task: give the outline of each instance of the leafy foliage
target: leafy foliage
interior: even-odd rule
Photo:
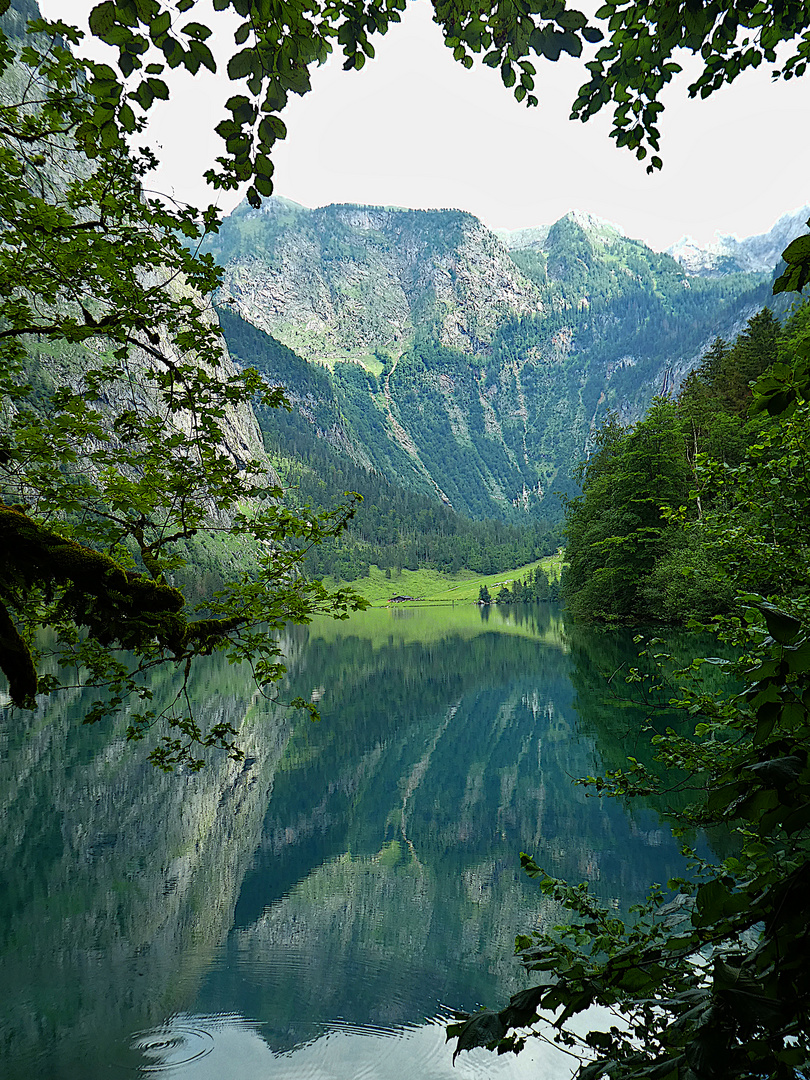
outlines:
[[[470,69],[476,56],[498,72],[518,102],[536,106],[536,61],[585,56],[589,76],[572,105],[572,118],[586,120],[607,106],[613,106],[612,138],[644,160],[652,150],[648,171],[661,168],[659,120],[662,110],[661,91],[683,70],[675,58],[679,49],[701,55],[703,69],[689,87],[690,95],[705,98],[748,68],[768,63],[777,79],[804,75],[810,53],[805,6],[761,2],[731,9],[719,0],[697,7],[686,0],[639,5],[633,0],[609,0],[595,13],[604,30],[562,0],[533,5],[465,4],[455,0],[434,0],[434,17],[455,60]],[[248,179],[251,206],[272,192],[272,150],[287,130],[279,115],[292,94],[303,95],[311,89],[310,67],[324,62],[337,46],[344,55],[344,69],[360,69],[375,53],[372,38],[400,20],[406,0],[365,0],[361,3],[309,0],[278,6],[262,0],[214,0],[215,12],[232,10],[244,20],[233,35],[238,50],[228,59],[228,77],[245,89],[226,100],[229,116],[217,126],[226,151],[208,177],[216,187],[234,187]],[[92,33],[118,50],[118,67],[123,80],[135,76],[126,96],[129,122],[170,93],[161,76],[166,68],[217,69],[207,42],[212,28],[198,21],[177,18],[194,8],[194,0],[105,0],[94,8],[90,22]],[[110,102],[121,100],[121,82],[110,88]],[[789,43],[793,51],[776,50]],[[594,52],[589,46],[605,42]]]
[[[626,432],[614,417],[609,417],[598,435],[596,451],[582,469],[583,494],[569,504],[567,553],[570,565],[566,578],[566,592],[575,613],[600,618],[625,619],[650,616],[643,589],[656,563],[668,549],[671,529],[661,509],[662,504],[679,505],[688,495],[688,476],[674,404],[658,398],[644,420]]]
[[[803,307],[782,330],[767,308],[754,317],[732,346],[717,338],[698,368],[688,376],[675,403],[659,402],[637,426],[625,430],[611,417],[598,435],[595,452],[582,468],[583,495],[569,502],[567,594],[574,614],[584,618],[683,621],[693,617],[705,619],[729,611],[736,591],[755,591],[776,599],[804,594],[807,560],[803,536],[795,527],[810,497],[806,484],[807,410],[796,399],[783,414],[768,419],[766,410],[802,390],[789,391],[806,347],[808,311]],[[660,455],[647,451],[653,429],[658,431]],[[749,420],[747,413],[756,406],[757,414]]]
[[[602,431],[595,460],[587,465],[584,497],[572,510],[572,575],[577,600],[588,596],[582,576],[591,543],[596,552],[594,573],[609,583],[619,552],[624,573],[655,579],[648,562],[668,529],[683,529],[677,514],[644,526],[644,508],[656,509],[640,470],[633,471],[635,440],[653,418],[666,414],[674,466],[656,462],[663,493],[675,470],[691,461],[696,486],[691,502],[699,511],[687,536],[698,536],[707,566],[721,566],[733,584],[750,590],[719,624],[740,658],[735,662],[704,658],[671,675],[674,662],[660,651],[660,638],[649,641],[646,662],[623,676],[652,709],[677,707],[692,721],[683,735],[670,729],[652,739],[658,763],[654,770],[635,757],[602,776],[581,779],[597,796],[667,798],[670,818],[684,838],[700,828],[727,829],[726,858],[712,862],[687,845],[689,875],[654,887],[627,922],[591,896],[586,885],[571,886],[550,876],[528,853],[520,856],[524,868],[571,918],[551,932],[520,935],[515,944],[527,970],[541,976],[538,984],[514,996],[506,1008],[459,1016],[447,1033],[458,1040],[456,1052],[478,1046],[519,1053],[529,1037],[547,1039],[578,1059],[579,1080],[646,1078],[708,1080],[728,1076],[785,1078],[805,1075],[810,1064],[810,991],[806,899],[810,870],[810,638],[807,624],[806,491],[807,401],[802,388],[809,315],[805,306],[779,335],[767,312],[755,318],[733,348],[717,341],[678,404],[658,402],[646,420],[629,432],[612,423]],[[735,676],[739,689],[710,693],[693,679],[707,664]],[[769,418],[748,423],[743,440],[728,439],[729,417],[743,429],[746,406]],[[616,610],[634,587],[621,577],[609,600]],[[727,460],[709,459],[699,447],[710,435]],[[592,1006],[607,1008],[614,1018],[599,1026],[588,1013]],[[707,400],[723,405],[723,423],[715,430]],[[764,588],[782,596],[781,606],[759,594]]]
[[[268,407],[285,403],[281,391],[268,387],[254,371],[237,372],[226,358],[219,328],[203,300],[219,282],[213,260],[188,250],[217,221],[213,211],[173,210],[143,196],[140,179],[155,163],[148,151],[132,154],[126,144],[130,113],[122,100],[111,109],[106,96],[114,73],[104,65],[77,61],[68,47],[79,39],[68,27],[49,28],[38,20],[16,53],[6,36],[0,33],[0,108],[0,358],[0,525],[6,557],[0,570],[0,665],[8,680],[13,705],[31,709],[37,697],[75,682],[98,688],[100,696],[85,718],[89,723],[134,700],[130,737],[142,738],[156,725],[168,724],[152,759],[162,767],[202,765],[194,747],[217,746],[238,757],[231,726],[220,723],[203,732],[188,707],[183,685],[171,707],[156,714],[142,674],[167,662],[189,675],[195,658],[216,651],[252,664],[259,686],[270,686],[284,670],[273,629],[324,607],[340,612],[357,602],[343,592],[330,598],[320,585],[302,580],[299,566],[312,545],[342,529],[352,509],[298,516],[280,504],[281,490],[256,437],[250,403],[259,393]],[[223,586],[194,617],[172,579],[182,574],[189,544],[223,544],[234,568]],[[43,674],[42,627],[53,628],[58,674]]]

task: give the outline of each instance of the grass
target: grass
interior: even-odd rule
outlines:
[[[359,355],[353,357],[354,362],[358,364],[368,371],[374,374],[378,379],[383,369],[383,364],[374,353]]]
[[[472,603],[477,602],[480,588],[485,585],[494,600],[500,587],[504,585],[510,586],[516,578],[524,579],[530,570],[541,566],[551,579],[559,579],[564,556],[559,553],[515,569],[489,575],[482,575],[466,570],[451,574],[429,569],[392,571],[390,579],[386,577],[385,572],[376,566],[371,566],[369,577],[359,579],[351,583],[352,588],[370,602],[372,607],[387,606],[391,596],[408,596],[416,599],[396,606],[414,607],[420,604],[445,604]],[[324,583],[333,588],[336,584],[334,580],[327,578]]]

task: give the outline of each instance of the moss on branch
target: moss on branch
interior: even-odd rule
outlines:
[[[105,646],[117,644],[126,649],[140,649],[158,644],[179,658],[189,651],[199,654],[212,651],[225,635],[238,628],[243,620],[235,618],[188,621],[183,612],[185,601],[181,591],[147,576],[128,572],[110,556],[79,544],[35,522],[19,508],[0,504],[0,547],[4,555],[0,576],[0,667],[8,681],[13,705],[32,709],[37,688],[37,676],[31,648],[20,633],[8,610],[20,609],[22,598],[36,587],[57,598],[58,616],[70,619]]]

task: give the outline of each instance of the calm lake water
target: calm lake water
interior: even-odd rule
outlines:
[[[452,1009],[500,1004],[529,982],[511,952],[515,933],[559,922],[560,914],[518,870],[522,850],[556,875],[583,881],[620,910],[641,897],[650,881],[665,881],[682,867],[675,844],[654,810],[590,798],[570,778],[621,765],[627,754],[646,755],[638,711],[613,697],[605,679],[634,655],[629,633],[564,628],[559,612],[547,606],[487,612],[472,605],[450,609],[370,610],[342,623],[319,622],[290,635],[287,696],[317,699],[323,719],[314,723],[257,695],[240,670],[214,660],[198,675],[194,691],[200,715],[240,725],[243,764],[215,759],[202,774],[163,776],[147,765],[145,749],[124,743],[121,724],[89,728],[79,722],[87,703],[80,695],[35,718],[0,714],[0,794],[3,865],[0,896],[0,1073],[7,1079],[93,1080],[142,1072],[202,1080],[298,1080],[570,1076],[567,1062],[542,1047],[507,1060],[481,1052],[460,1055],[454,1070],[442,1027]],[[156,702],[172,693],[169,679],[155,684]]]

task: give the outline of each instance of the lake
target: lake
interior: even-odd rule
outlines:
[[[322,718],[317,723],[256,693],[243,671],[214,658],[195,676],[196,710],[207,720],[227,719],[240,729],[241,764],[215,757],[202,773],[165,776],[146,763],[146,749],[123,740],[126,719],[93,728],[79,723],[90,699],[77,693],[43,715],[0,714],[0,786],[3,869],[0,891],[0,1061],[5,1079],[92,1080],[141,1072],[215,1080],[497,1077],[568,1077],[571,1069],[551,1048],[537,1047],[516,1058],[462,1053],[453,1069],[442,1026],[454,1009],[499,1006],[530,982],[511,952],[516,933],[559,923],[561,914],[518,869],[521,850],[557,876],[589,881],[597,894],[620,911],[642,897],[651,881],[664,882],[683,866],[675,843],[653,808],[590,798],[571,778],[618,766],[629,753],[648,757],[641,712],[613,694],[622,679],[606,680],[634,655],[630,633],[565,627],[561,613],[548,605],[490,610],[461,604],[454,608],[378,609],[289,631],[289,674],[281,696],[317,700]],[[172,693],[166,674],[155,680],[155,701]]]

